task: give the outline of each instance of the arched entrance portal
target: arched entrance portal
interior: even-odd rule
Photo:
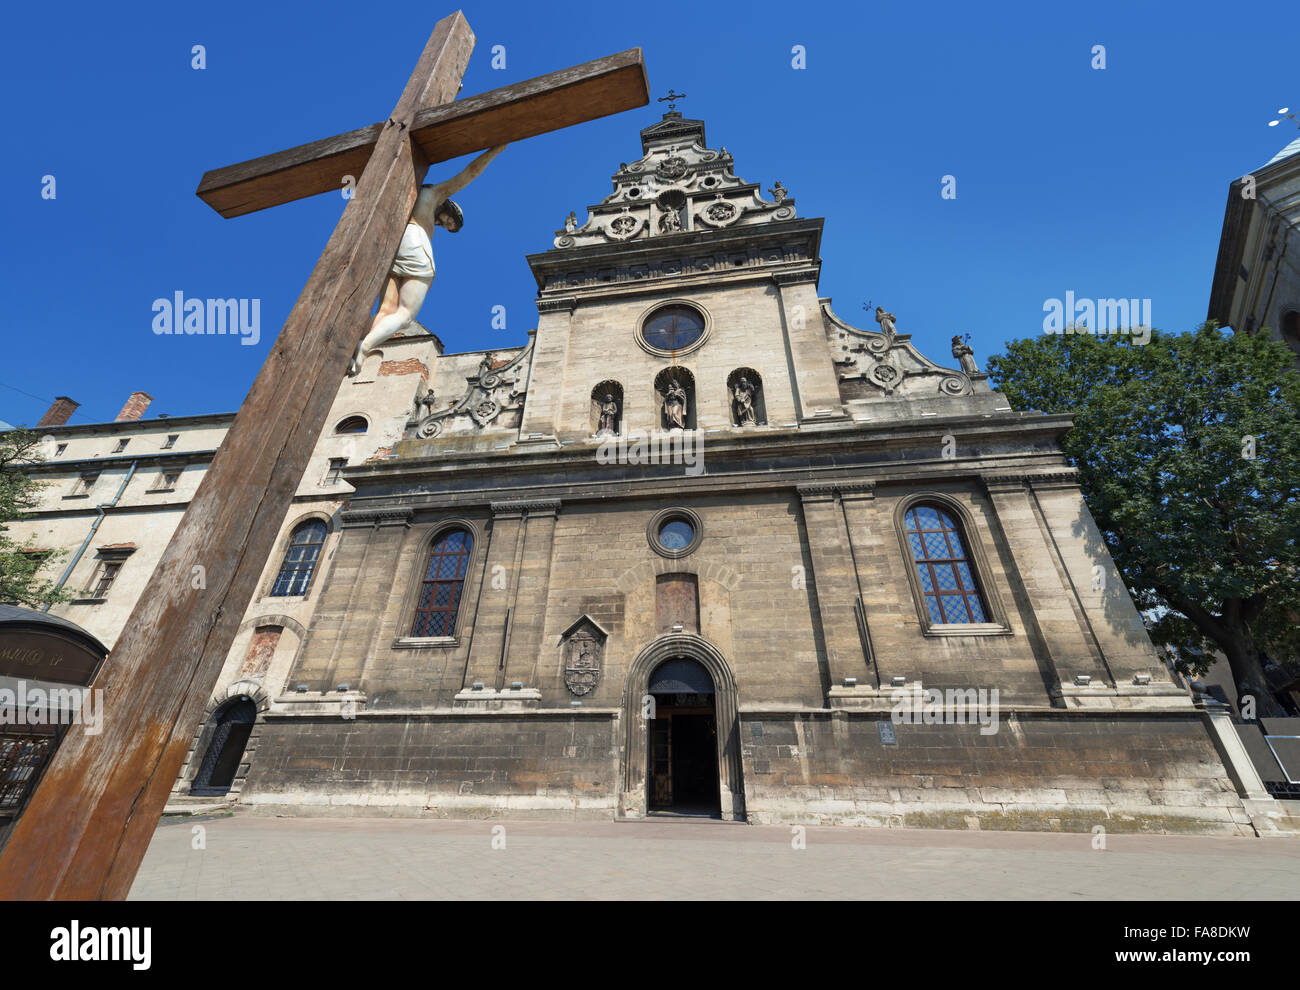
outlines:
[[[224,795],[229,791],[243,755],[256,718],[257,707],[249,697],[240,697],[225,704],[214,713],[211,724],[210,740],[190,790],[192,795]]]
[[[654,723],[660,713],[671,716],[712,715],[713,778],[717,799],[708,804],[724,820],[745,820],[745,805],[739,734],[737,686],[731,668],[717,647],[699,634],[681,632],[661,635],[645,646],[630,663],[624,681],[618,815],[638,819],[653,810],[655,802],[668,798],[662,790],[653,790],[653,764]],[[699,727],[683,720],[678,738],[690,754],[699,754]],[[693,704],[678,706],[678,694],[697,696],[683,699]],[[666,772],[672,773],[671,747],[667,754]],[[692,770],[678,767],[678,781]]]
[[[647,692],[654,700],[653,718],[647,719],[648,783],[647,805],[649,812],[718,816],[720,812],[717,733],[714,683],[705,668],[692,659],[681,657],[667,660],[653,670]]]

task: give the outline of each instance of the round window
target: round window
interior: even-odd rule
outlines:
[[[682,506],[678,506],[661,510],[652,517],[647,528],[647,538],[653,550],[660,555],[671,559],[685,556],[695,551],[700,544],[702,535],[702,524],[695,512]]]
[[[668,550],[674,551],[685,550],[693,542],[695,534],[694,527],[687,521],[683,519],[673,519],[661,525],[658,535],[660,545]]]
[[[655,312],[646,320],[642,328],[642,337],[646,344],[655,350],[667,352],[678,351],[688,348],[701,339],[705,329],[705,322],[700,313],[691,307],[683,305],[669,305]]]

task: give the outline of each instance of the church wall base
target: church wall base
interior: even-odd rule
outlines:
[[[1252,835],[1257,833],[1196,713],[1038,713],[1004,717],[995,733],[981,735],[979,725],[894,724],[892,746],[882,741],[879,713],[816,711],[740,712],[741,773],[747,822],[754,823],[1079,832],[1125,832]],[[620,722],[615,711],[552,711],[514,712],[369,713],[358,719],[270,716],[264,724],[258,756],[238,801],[247,813],[342,817],[420,817],[450,819],[604,820],[639,815],[618,807]]]
[[[1193,715],[1104,717],[1046,714],[1003,720],[996,733],[981,735],[979,725],[890,724],[895,742],[886,745],[877,723],[882,716],[844,713],[741,714],[747,814],[751,823],[1084,832],[1127,832],[1256,835],[1251,820],[1199,720]]]
[[[264,725],[259,758],[245,783],[239,804],[257,813],[315,816],[375,816],[481,819],[508,816],[563,819],[612,818],[615,814],[617,762],[614,713],[478,713],[438,712],[403,714],[377,712],[353,719],[269,717]]]

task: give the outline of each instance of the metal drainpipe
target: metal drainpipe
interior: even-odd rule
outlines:
[[[138,461],[134,459],[127,473],[111,502],[107,503],[100,503],[97,507],[98,514],[85,538],[72,559],[56,583],[56,588],[62,588],[65,584],[90,543],[94,537],[105,515],[105,507],[112,507],[117,505],[127,485],[135,473]],[[41,608],[44,613],[49,611],[52,605],[48,603]]]

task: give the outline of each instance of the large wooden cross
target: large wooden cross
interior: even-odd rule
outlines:
[[[475,39],[460,11],[438,22],[396,106],[386,122],[205,174],[197,194],[224,216],[236,216],[342,186],[344,175],[359,176],[354,194],[94,686],[104,691],[104,732],[88,736],[75,726],[69,731],[0,856],[0,898],[121,899],[127,895],[311,454],[396,251],[429,164],[647,104],[650,92],[639,48],[454,103]]]

